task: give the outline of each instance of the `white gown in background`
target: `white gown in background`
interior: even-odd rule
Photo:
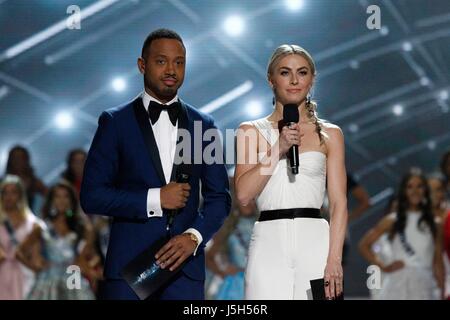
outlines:
[[[431,231],[424,222],[421,229],[418,228],[418,223],[421,213],[411,211],[407,213],[407,218],[405,230],[405,237],[407,242],[414,252],[413,254],[408,253],[401,241],[397,233],[391,243],[391,261],[401,260],[405,263],[405,267],[394,272],[384,273],[383,283],[377,299],[384,300],[426,300],[439,298],[437,286],[433,273],[434,240]],[[389,216],[395,220],[396,214],[394,213]]]

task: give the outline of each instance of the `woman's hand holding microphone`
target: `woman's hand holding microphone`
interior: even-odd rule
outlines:
[[[279,153],[280,157],[287,153],[291,146],[296,145],[300,146],[301,144],[301,139],[304,134],[302,132],[301,134],[300,125],[297,123],[288,126],[284,126],[281,131],[280,134],[278,141],[279,149]]]

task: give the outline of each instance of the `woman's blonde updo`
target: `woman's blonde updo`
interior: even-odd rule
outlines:
[[[278,47],[274,52],[271,57],[267,68],[267,72],[268,78],[273,74],[275,67],[280,60],[284,57],[288,55],[295,54],[299,55],[306,59],[310,67],[310,69],[314,77],[316,76],[316,69],[315,64],[311,55],[303,48],[297,45],[291,45],[283,44]],[[316,131],[319,137],[321,145],[322,143],[323,145],[326,134],[323,130],[323,126],[324,120],[320,119],[317,114],[317,103],[309,98],[308,96],[305,105],[308,115],[309,119],[313,122],[316,127]]]

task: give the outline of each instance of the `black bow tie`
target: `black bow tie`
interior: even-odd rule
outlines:
[[[171,122],[175,127],[180,112],[181,106],[180,102],[176,102],[169,105],[163,105],[155,101],[151,101],[149,105],[148,112],[150,119],[152,124],[155,124],[158,120],[162,111],[165,110],[167,111]]]

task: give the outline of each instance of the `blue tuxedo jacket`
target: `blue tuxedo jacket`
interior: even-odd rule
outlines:
[[[163,217],[149,218],[147,212],[147,189],[163,187],[166,183],[157,146],[148,117],[140,96],[132,102],[103,112],[99,119],[99,124],[86,160],[80,197],[82,209],[87,213],[113,217],[110,239],[104,270],[106,279],[121,279],[120,270],[131,260],[155,241],[166,234],[167,212],[163,209]],[[201,233],[203,240],[195,256],[190,257],[181,271],[190,278],[203,281],[205,276],[204,246],[221,225],[229,213],[231,204],[227,173],[224,164],[207,164],[203,161],[198,164],[193,164],[189,183],[191,187],[190,195],[186,205],[175,218],[172,229],[174,234],[180,234],[192,226]],[[182,110],[177,127],[189,130],[191,137],[191,159],[194,159],[194,121],[200,121],[202,125],[202,132],[215,126],[212,118],[181,101]],[[204,201],[202,210],[199,210],[199,181]],[[176,165],[173,166],[171,181],[175,180]],[[211,142],[201,142],[202,151]]]

